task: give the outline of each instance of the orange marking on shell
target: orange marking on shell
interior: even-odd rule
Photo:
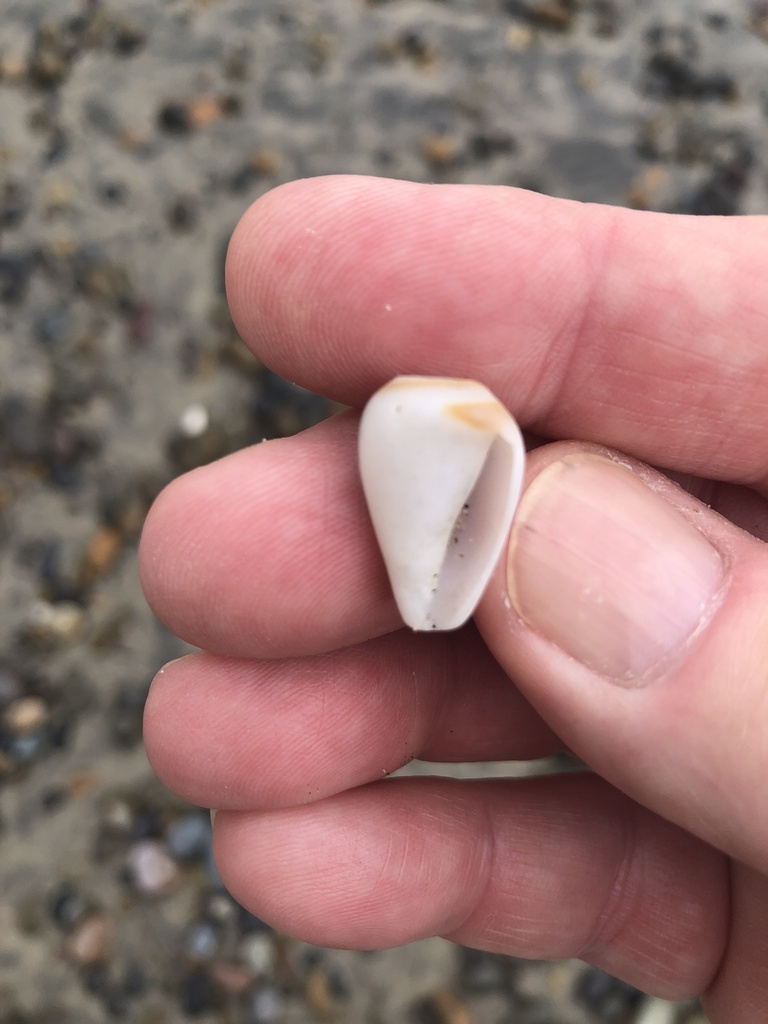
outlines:
[[[506,421],[506,412],[498,402],[490,401],[485,402],[463,403],[456,403],[448,404],[444,408],[447,415],[459,421],[476,429],[491,433],[500,433],[504,428]]]

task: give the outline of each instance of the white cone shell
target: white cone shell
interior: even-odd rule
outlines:
[[[519,429],[507,410],[486,387],[474,381],[424,377],[397,377],[372,396],[362,415],[359,438],[360,473],[370,515],[400,613],[406,624],[416,630],[447,630],[459,627],[472,615],[499,557],[519,499],[524,469],[525,448]]]

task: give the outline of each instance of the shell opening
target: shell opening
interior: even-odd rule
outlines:
[[[505,521],[505,513],[510,501],[509,489],[498,487],[498,481],[510,479],[515,455],[512,446],[502,437],[497,437],[491,445],[475,483],[465,500],[455,520],[445,555],[434,585],[432,598],[426,615],[433,628],[442,629],[447,621],[455,621],[458,613],[466,606],[466,618],[471,614],[484,589],[498,559],[506,534],[499,530],[498,524]]]

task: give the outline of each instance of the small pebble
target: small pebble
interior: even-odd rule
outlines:
[[[150,805],[143,805],[132,810],[131,835],[134,840],[159,839],[164,831],[164,814],[158,807]]]
[[[185,408],[179,419],[179,429],[182,435],[187,438],[194,438],[199,437],[205,433],[209,426],[210,422],[209,414],[205,406],[198,404],[194,404]]]
[[[129,57],[141,50],[147,41],[147,33],[141,26],[129,21],[123,21],[114,26],[113,49],[118,56]]]
[[[120,686],[113,700],[110,710],[109,723],[111,736],[116,746],[122,749],[130,749],[142,740],[143,715],[148,689],[146,684],[126,683]]]
[[[8,303],[20,303],[25,296],[34,265],[32,258],[27,253],[11,252],[0,254],[0,301]]]
[[[533,41],[534,36],[533,31],[529,25],[521,21],[513,21],[508,27],[505,34],[505,41],[508,48],[515,53],[523,52],[528,49]]]
[[[88,585],[103,577],[115,566],[123,548],[123,540],[119,531],[112,527],[104,526],[95,531],[88,541],[80,567],[80,576],[83,583]]]
[[[22,683],[18,675],[6,666],[0,665],[0,704],[5,704],[15,700],[22,695]]]
[[[173,856],[180,860],[189,860],[203,855],[207,853],[211,843],[211,831],[210,818],[207,814],[191,813],[177,819],[168,827],[165,837],[168,846]]]
[[[110,829],[128,836],[131,832],[133,821],[133,812],[128,802],[121,799],[115,799],[107,806],[102,817],[103,824]]]
[[[44,810],[50,813],[54,812],[66,804],[68,796],[67,792],[64,788],[56,786],[52,786],[43,791],[40,798],[40,803]]]
[[[643,999],[643,993],[626,983],[596,968],[587,968],[577,979],[575,995],[578,1001],[595,1012],[608,1024],[616,1024],[623,1021],[629,1012],[637,1007]]]
[[[136,962],[129,962],[125,969],[120,987],[124,995],[130,998],[135,998],[144,994],[148,987],[149,981],[146,971],[142,965]]]
[[[462,986],[465,990],[478,993],[496,991],[504,987],[506,978],[505,969],[506,961],[493,954],[469,948],[460,949],[461,958],[460,973]]]
[[[459,997],[456,993],[446,989],[436,991],[425,999],[418,1002],[415,1008],[415,1016],[420,1024],[475,1024],[475,1020],[469,1008]]]
[[[23,55],[16,53],[8,53],[0,56],[0,82],[11,84],[19,84],[24,80],[28,72],[28,63],[26,59]]]
[[[258,989],[252,997],[248,1008],[250,1021],[254,1024],[271,1024],[281,1019],[285,1011],[285,1001],[279,990],[271,986],[265,986]]]
[[[72,331],[72,320],[71,315],[67,310],[54,308],[45,310],[40,314],[37,324],[37,336],[39,341],[45,345],[58,346],[67,341]]]
[[[0,228],[11,230],[17,227],[23,222],[28,210],[28,202],[24,190],[17,182],[9,181],[3,187],[0,197]],[[0,61],[0,82],[2,79],[1,59]]]
[[[40,697],[30,696],[16,700],[6,708],[3,714],[3,722],[13,732],[21,735],[30,733],[39,729],[47,723],[49,716],[48,704]]]
[[[339,976],[320,967],[315,967],[308,973],[305,984],[305,994],[308,1005],[318,1017],[329,1020],[338,1016],[342,1009],[342,1003],[349,993]]]
[[[211,960],[218,952],[221,937],[219,930],[210,922],[203,921],[193,926],[187,934],[184,944],[184,951],[190,959],[203,961]]]
[[[232,924],[238,917],[241,908],[233,900],[227,893],[219,890],[215,890],[206,894],[203,904],[203,912],[204,916],[222,925]]]
[[[170,228],[180,233],[187,233],[193,231],[197,225],[199,217],[199,210],[197,202],[194,196],[179,196],[169,206],[167,212],[167,218]]]
[[[230,995],[241,996],[250,988],[254,980],[254,975],[246,965],[235,961],[216,961],[210,965],[209,974],[212,981],[224,991]]]
[[[201,970],[195,970],[183,980],[181,994],[181,1006],[184,1013],[194,1017],[200,1015],[210,1008],[212,989],[212,983],[208,975]]]
[[[74,928],[67,941],[65,949],[67,957],[82,966],[89,966],[106,962],[111,957],[115,928],[115,923],[113,919],[104,913],[96,913],[87,917]]]
[[[32,733],[18,736],[12,739],[8,745],[8,753],[12,759],[18,763],[25,763],[35,760],[44,754],[49,748],[50,738],[44,730],[38,730]]]
[[[177,430],[170,440],[168,446],[168,453],[175,466],[181,471],[188,471],[200,465],[210,462],[224,454],[228,447],[227,438],[222,429],[212,423],[207,409],[198,403],[187,407],[180,418]]]
[[[127,337],[132,347],[139,349],[146,348],[150,343],[154,335],[156,319],[156,309],[152,304],[144,302],[138,302],[131,305],[126,317]]]
[[[61,601],[54,603],[38,599],[29,608],[26,615],[25,636],[36,645],[43,649],[72,641],[81,631],[84,623],[85,613],[81,606],[71,601]]]
[[[92,909],[89,903],[82,894],[69,883],[65,883],[52,895],[49,905],[51,917],[58,926],[67,932],[72,931]]]
[[[128,187],[124,182],[118,181],[105,181],[99,186],[98,191],[99,198],[105,203],[112,205],[119,205],[126,201],[128,194]]]
[[[446,167],[456,162],[460,151],[460,143],[455,139],[447,136],[434,134],[427,137],[423,144],[423,154],[428,163],[437,167]]]
[[[248,160],[249,165],[258,176],[265,177],[271,177],[277,174],[280,168],[281,161],[279,153],[273,150],[265,149],[260,149],[252,153]]]
[[[179,869],[164,844],[155,840],[144,840],[137,843],[128,851],[127,866],[134,885],[139,892],[149,895],[160,895],[169,892],[179,880]]]
[[[632,1024],[675,1024],[678,1018],[678,1004],[660,999],[648,999],[640,1008]]]
[[[237,948],[237,957],[255,974],[259,976],[271,976],[274,971],[276,955],[274,940],[269,934],[253,932],[242,937]]]

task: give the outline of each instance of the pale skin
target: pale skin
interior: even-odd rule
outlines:
[[[768,220],[684,218],[575,204],[505,188],[432,186],[350,177],[293,182],[258,200],[237,227],[228,258],[228,295],[239,332],[261,360],[286,377],[353,408],[302,435],[246,449],[171,483],[150,512],[140,549],[143,586],[154,609],[172,630],[203,650],[165,667],[153,684],[146,712],[146,746],[159,777],[184,798],[217,811],[213,841],[221,876],[238,901],[275,926],[319,945],[383,947],[437,934],[470,945],[520,956],[585,959],[665,999],[701,995],[711,1024],[756,1024],[768,1002],[768,547]],[[491,387],[528,431],[555,441],[531,452],[523,500],[510,541],[471,626],[452,634],[425,636],[402,630],[362,499],[356,464],[356,413],[376,388],[401,373],[476,378]],[[459,782],[441,778],[381,779],[409,759],[476,761],[541,757],[573,750],[593,772],[522,781]]]

